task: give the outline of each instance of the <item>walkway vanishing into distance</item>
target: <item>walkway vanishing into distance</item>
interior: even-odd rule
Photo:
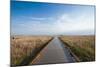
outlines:
[[[75,62],[75,60],[71,55],[68,49],[65,50],[65,49],[62,42],[56,37],[44,48],[32,62],[31,64],[45,64],[58,63],[68,63]]]

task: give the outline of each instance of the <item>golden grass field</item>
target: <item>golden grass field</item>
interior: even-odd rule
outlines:
[[[42,47],[44,46],[53,38],[50,36],[13,36],[15,37],[11,37],[11,65],[20,65],[22,63],[23,59],[24,59],[30,56],[32,53],[33,52],[35,55],[36,54],[40,51],[36,51],[40,49],[40,48],[44,48]],[[35,53],[32,51],[34,51],[37,53]]]
[[[76,55],[79,60],[80,61],[84,62],[85,61],[95,61],[95,36],[91,36],[93,35],[89,36],[62,36],[60,37],[61,41],[65,44],[66,47],[69,47],[73,54],[74,52],[75,55],[75,57]]]

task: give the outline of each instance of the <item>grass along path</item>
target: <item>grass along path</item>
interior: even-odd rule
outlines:
[[[72,52],[78,57],[81,62],[90,61],[95,61],[95,36],[61,36],[60,38],[62,42],[67,46],[65,47],[69,47]]]
[[[35,57],[39,52],[40,51],[45,47],[47,43],[49,43],[52,39],[52,37],[48,36],[23,36],[25,37],[21,36],[16,36],[18,37],[13,38],[15,39],[11,38],[11,65],[17,66],[22,65],[28,65],[31,61],[31,60],[35,58]]]

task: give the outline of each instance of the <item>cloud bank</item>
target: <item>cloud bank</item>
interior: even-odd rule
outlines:
[[[19,34],[19,29],[21,34],[27,33],[26,34],[41,35],[59,35],[63,34],[68,35],[83,35],[90,34],[94,34],[94,17],[90,18],[85,18],[87,17],[86,15],[82,15],[79,17],[71,18],[68,14],[64,14],[62,15],[57,18],[36,18],[32,17],[28,18],[32,20],[29,20],[27,23],[23,22],[22,24],[22,22],[18,24],[17,25],[17,29],[16,27],[12,30],[17,33],[18,32]],[[45,23],[41,23],[43,22],[45,21]]]

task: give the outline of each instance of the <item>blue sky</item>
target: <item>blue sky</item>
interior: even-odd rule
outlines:
[[[67,35],[93,35],[95,31],[95,6],[91,5],[79,5],[63,4],[48,3],[32,2],[16,1],[11,1],[11,34],[14,35],[64,35],[62,34]]]

